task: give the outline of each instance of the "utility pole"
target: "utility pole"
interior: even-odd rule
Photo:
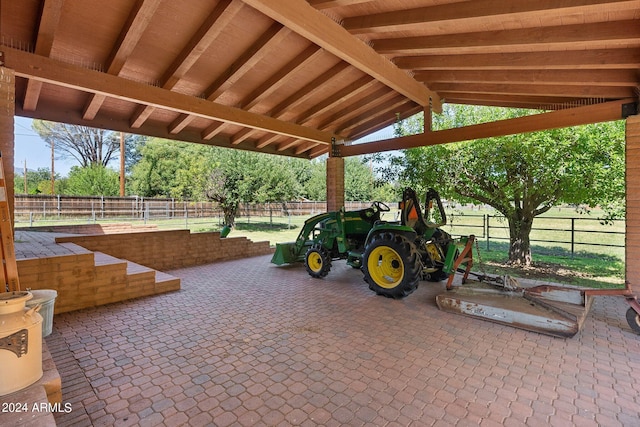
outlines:
[[[124,133],[120,131],[120,197],[125,197],[125,146]]]

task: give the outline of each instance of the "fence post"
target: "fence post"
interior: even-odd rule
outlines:
[[[32,227],[33,227],[33,212],[29,212],[29,226]]]
[[[185,204],[184,210],[185,228],[188,229],[188,211]]]
[[[57,207],[58,217],[60,217],[61,213],[61,200],[60,195],[57,195]]]
[[[490,216],[486,214],[484,216],[484,220],[486,224],[486,249],[488,253],[490,250],[490,226],[489,222],[490,220]]]
[[[43,219],[46,219],[46,201],[43,201]]]
[[[105,211],[104,196],[101,196],[100,203],[101,218],[104,219]]]
[[[575,218],[571,218],[571,258],[574,259],[575,238]]]

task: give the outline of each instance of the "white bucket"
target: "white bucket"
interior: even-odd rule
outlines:
[[[34,297],[26,302],[26,306],[30,308],[40,304],[41,306],[39,312],[43,319],[42,328],[42,336],[45,337],[49,336],[52,332],[55,300],[57,296],[57,292],[54,290],[31,290],[31,292]]]
[[[25,291],[0,293],[0,396],[6,395],[22,389],[38,381],[43,376],[42,365],[42,318],[35,307],[29,309],[25,307],[26,301],[32,298],[32,293]]]

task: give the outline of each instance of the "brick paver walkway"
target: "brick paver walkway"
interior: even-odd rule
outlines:
[[[360,272],[337,262],[326,280],[310,279],[302,266],[278,267],[269,264],[269,256],[172,271],[182,279],[182,291],[55,316],[53,334],[46,340],[63,376],[63,400],[74,405],[71,414],[56,414],[58,425],[156,425],[275,426],[288,425],[467,426],[636,426],[640,425],[640,336],[633,334],[623,318],[627,306],[622,298],[598,297],[581,333],[570,339],[555,338],[439,311],[433,298],[445,285],[423,282],[419,290],[404,300],[388,300],[369,291]]]

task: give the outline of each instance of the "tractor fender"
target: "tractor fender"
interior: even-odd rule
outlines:
[[[411,227],[398,224],[383,223],[373,227],[368,234],[365,242],[365,246],[369,244],[375,235],[385,232],[391,232],[406,237],[409,241],[414,242],[417,237],[415,230]]]

